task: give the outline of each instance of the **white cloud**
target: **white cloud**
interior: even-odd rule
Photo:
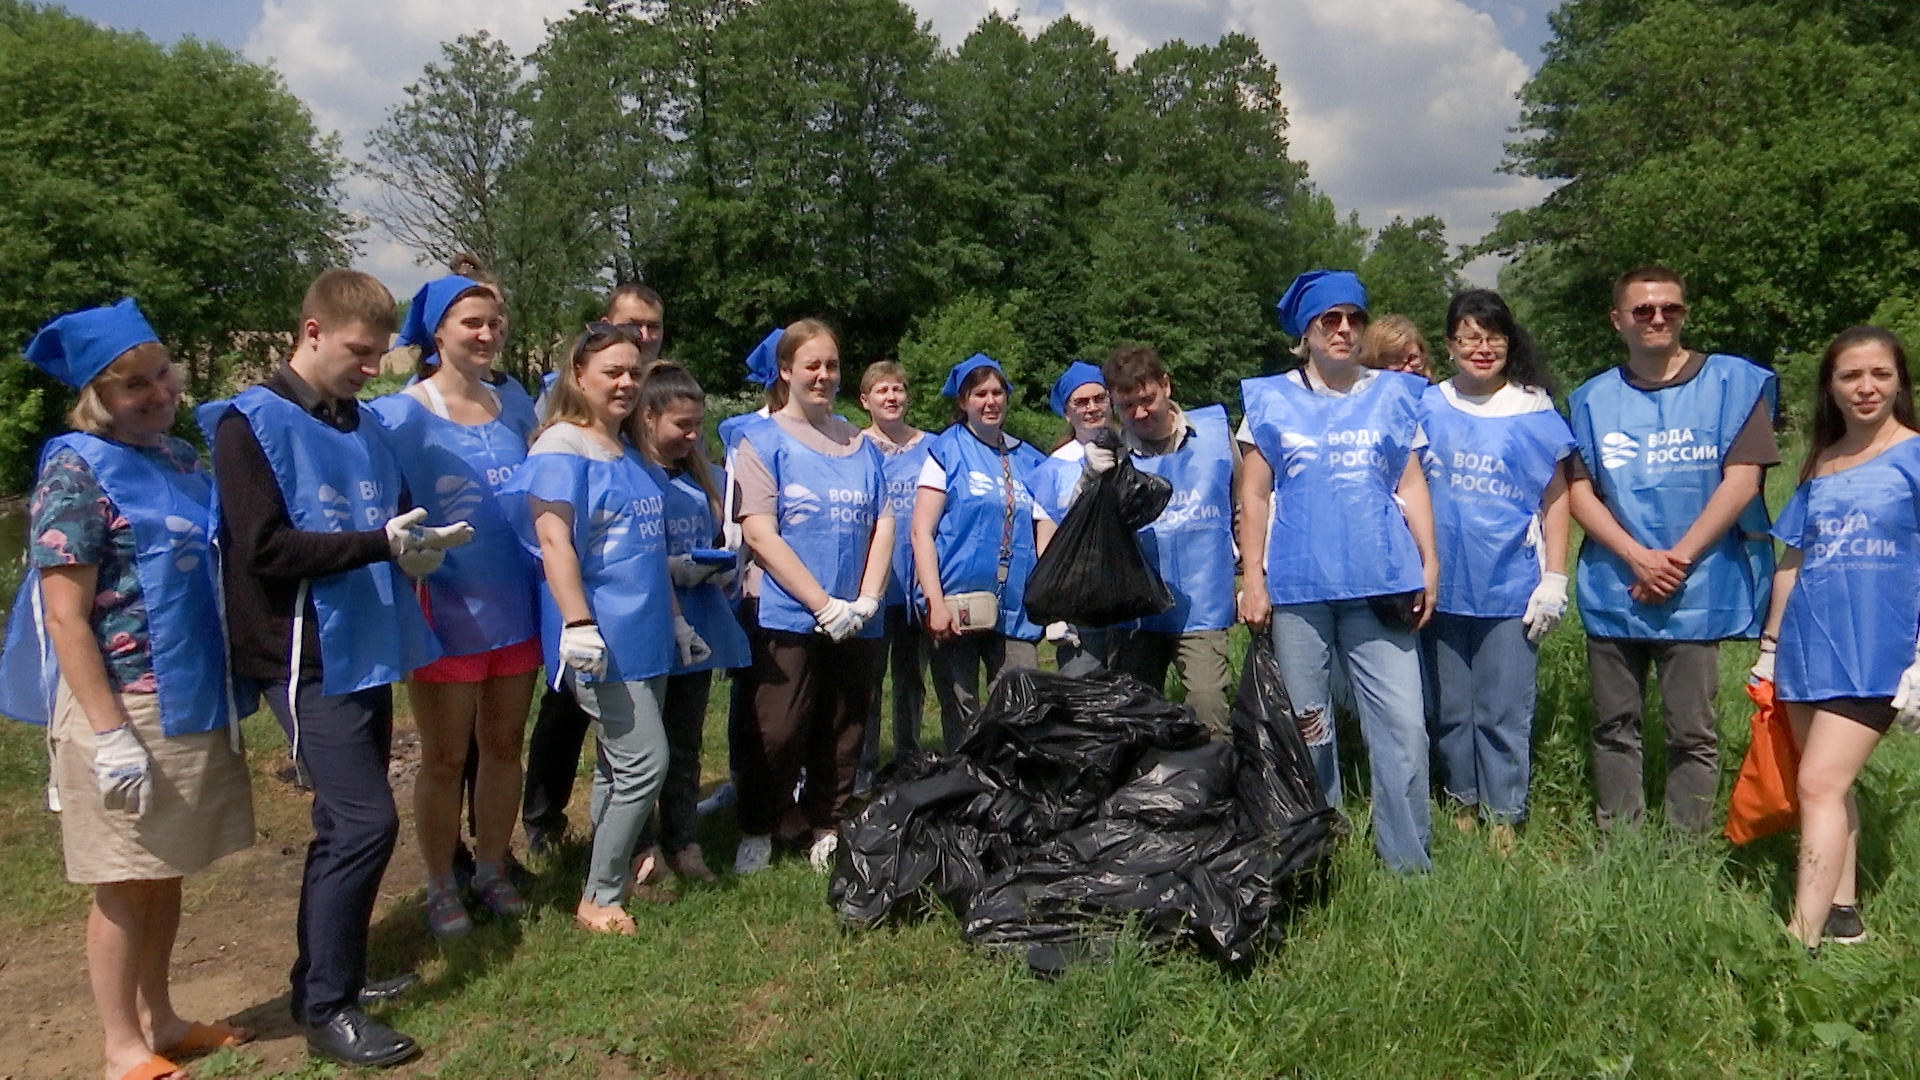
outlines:
[[[1295,154],[1342,210],[1355,209],[1369,226],[1434,212],[1445,218],[1454,243],[1472,242],[1487,232],[1497,211],[1538,202],[1548,185],[1499,173],[1503,144],[1519,110],[1514,95],[1529,75],[1527,63],[1504,43],[1498,20],[1460,0],[1034,0],[908,0],[946,44],[955,46],[990,11],[1014,18],[1032,34],[1062,14],[1072,15],[1106,37],[1123,62],[1174,37],[1204,43],[1236,29],[1255,38],[1281,75]],[[542,41],[545,23],[575,6],[564,0],[263,0],[263,13],[244,50],[250,57],[272,62],[326,130],[338,130],[349,155],[361,154],[364,139],[439,51],[440,42],[483,28],[524,55]],[[405,293],[432,274],[413,262],[413,252],[371,229],[360,265]],[[1477,0],[1512,24],[1524,11],[1519,3]],[[360,206],[373,194],[364,180],[354,180],[349,195]],[[1488,279],[1495,269],[1485,260],[1471,268],[1475,279]]]

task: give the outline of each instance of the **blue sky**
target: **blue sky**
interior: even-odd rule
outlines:
[[[1026,0],[907,0],[950,46],[991,10],[1016,19],[1031,32],[1070,14],[1107,38],[1122,60],[1174,38],[1208,42],[1231,30],[1253,35],[1280,73],[1289,112],[1292,151],[1342,210],[1355,210],[1369,227],[1429,213],[1441,214],[1455,243],[1472,243],[1488,229],[1499,211],[1532,204],[1545,195],[1546,184],[1498,172],[1518,111],[1514,95],[1538,63],[1555,0]],[[577,0],[66,0],[66,9],[111,27],[142,32],[164,43],[186,35],[217,41],[276,67],[324,130],[338,131],[348,156],[360,155],[364,140],[447,39],[482,27],[524,54],[540,44],[546,19],[561,17]],[[430,273],[411,251],[375,230],[367,231],[360,265],[405,292]],[[380,194],[358,176],[347,184],[350,204],[366,205]],[[1497,267],[1487,260],[1469,268],[1469,277],[1488,283]]]

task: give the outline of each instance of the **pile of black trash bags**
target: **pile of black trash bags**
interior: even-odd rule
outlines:
[[[828,899],[845,922],[859,928],[924,914],[934,896],[957,913],[965,941],[991,949],[1019,951],[1038,973],[1051,973],[1107,955],[1108,946],[1131,924],[1154,945],[1189,944],[1235,968],[1282,935],[1289,911],[1317,890],[1341,826],[1320,792],[1266,635],[1255,636],[1232,712],[1232,743],[1214,740],[1185,706],[1168,703],[1135,679],[1100,672],[1084,679],[1024,669],[1005,673],[954,755],[907,754],[882,776],[880,794],[844,827]]]

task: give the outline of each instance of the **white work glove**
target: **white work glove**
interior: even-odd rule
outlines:
[[[392,518],[385,523],[384,528],[392,557],[397,560],[402,556],[421,549],[425,530],[418,528],[428,515],[424,507],[417,507],[405,513]]]
[[[1916,643],[1915,660],[1901,673],[1896,692],[1891,703],[1899,723],[1909,731],[1920,730],[1920,643]]]
[[[723,589],[731,585],[737,577],[737,570],[734,566],[716,567],[715,571],[707,579],[707,583]]]
[[[150,807],[153,787],[152,764],[148,752],[128,724],[109,731],[95,734],[94,774],[106,809],[121,810],[138,818]]]
[[[859,618],[854,614],[851,603],[831,596],[827,603],[815,613],[817,630],[837,643],[843,641],[852,636],[860,629]]]
[[[605,676],[607,669],[607,647],[596,624],[564,627],[561,631],[558,650],[561,661],[581,674],[597,680]]]
[[[1057,645],[1066,644],[1077,648],[1082,644],[1077,633],[1071,625],[1063,620],[1048,624],[1044,629],[1044,635],[1046,640]]]
[[[1115,451],[1094,443],[1086,443],[1084,450],[1083,471],[1089,475],[1096,476],[1113,468],[1118,461]]]
[[[862,595],[849,605],[850,610],[858,617],[862,625],[871,620],[879,611],[880,601],[877,597]]]
[[[711,579],[718,568],[715,564],[704,564],[695,561],[689,552],[669,557],[668,563],[670,578],[674,587],[683,589],[692,588]]]
[[[674,635],[679,665],[690,666],[706,661],[713,653],[710,647],[683,615],[676,615],[674,622]]]
[[[1776,645],[1763,641],[1758,659],[1749,672],[1749,683],[1773,682],[1776,658]]]
[[[1564,617],[1568,609],[1567,574],[1545,570],[1540,582],[1530,595],[1522,620],[1526,628],[1528,642],[1537,644],[1555,628]]]
[[[468,522],[461,520],[445,526],[424,526],[412,531],[418,536],[420,546],[426,550],[443,551],[462,546],[470,542],[476,533]]]
[[[423,548],[400,553],[393,561],[409,576],[415,578],[423,578],[438,570],[444,562],[446,556],[443,550]]]

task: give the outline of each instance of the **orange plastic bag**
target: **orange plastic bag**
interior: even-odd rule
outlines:
[[[1776,701],[1773,682],[1748,683],[1746,690],[1757,707],[1751,719],[1752,738],[1731,796],[1724,835],[1737,846],[1796,826],[1799,819],[1796,782],[1799,759],[1785,705]]]

